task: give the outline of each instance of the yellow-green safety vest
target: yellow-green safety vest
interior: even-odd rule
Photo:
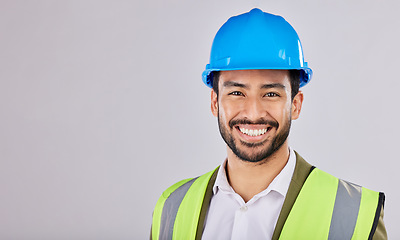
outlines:
[[[302,240],[323,239],[346,239],[359,240],[371,239],[375,231],[384,199],[384,194],[370,190],[337,178],[321,170],[314,168],[307,178],[289,214],[281,232],[279,239],[286,240],[298,239]],[[168,188],[159,199],[154,210],[151,236],[154,240],[158,239],[163,240],[190,240],[200,236],[198,228],[200,214],[207,187],[211,177],[216,169],[196,178],[183,180]]]

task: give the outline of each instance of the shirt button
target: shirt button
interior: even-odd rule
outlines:
[[[245,212],[249,209],[248,208],[247,206],[243,206],[239,209],[243,212]]]

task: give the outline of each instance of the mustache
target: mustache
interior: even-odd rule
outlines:
[[[248,119],[232,119],[229,123],[230,128],[234,128],[232,127],[238,124],[259,125],[269,125],[273,127],[278,128],[279,124],[278,122],[271,120],[269,120],[261,118],[262,119],[255,120],[257,121],[252,121]]]

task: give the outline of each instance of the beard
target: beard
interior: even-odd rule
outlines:
[[[291,116],[284,122],[280,130],[273,139],[269,139],[269,138],[261,142],[255,143],[250,143],[239,140],[239,144],[233,137],[229,132],[227,128],[221,121],[218,114],[218,123],[220,132],[222,137],[228,146],[237,157],[242,160],[248,162],[258,163],[267,158],[280,149],[285,142],[289,134],[291,125]],[[235,124],[267,124],[279,130],[279,123],[275,121],[261,119],[255,122],[250,121],[246,119],[234,119],[229,122],[229,127],[232,133]],[[250,151],[245,151],[244,147],[252,150]]]

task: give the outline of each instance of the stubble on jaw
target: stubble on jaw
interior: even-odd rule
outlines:
[[[272,139],[267,139],[261,142],[255,143],[250,143],[239,140],[238,144],[229,132],[228,132],[226,128],[221,122],[219,114],[218,115],[218,122],[220,133],[223,139],[228,146],[237,157],[241,160],[246,162],[257,163],[261,165],[268,162],[268,160],[274,153],[280,149],[285,142],[289,134],[291,125],[291,116],[290,116],[282,127],[281,131]],[[235,121],[230,121],[229,126],[230,130],[233,131],[233,126],[237,123],[235,122],[250,124],[267,124],[271,125],[277,129],[279,129],[279,124],[274,121],[266,121],[260,120],[253,123],[247,120],[233,120]],[[260,152],[253,156],[251,156],[240,149],[240,147],[251,148],[259,148],[268,143],[269,142],[271,143],[264,148],[266,149],[256,150]],[[242,146],[238,146],[239,143]]]

